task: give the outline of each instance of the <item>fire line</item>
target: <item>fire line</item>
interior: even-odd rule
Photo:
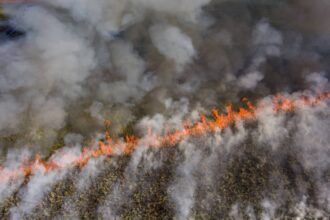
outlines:
[[[83,168],[87,164],[90,159],[102,156],[115,156],[123,154],[129,155],[140,145],[148,146],[152,148],[159,148],[163,147],[174,146],[181,141],[189,137],[196,136],[200,136],[209,133],[225,129],[239,121],[256,120],[256,113],[263,110],[264,107],[261,102],[254,106],[248,99],[244,98],[243,101],[247,107],[242,107],[235,111],[234,111],[231,103],[226,106],[226,113],[220,114],[217,109],[212,109],[212,119],[208,120],[204,114],[200,114],[200,120],[197,122],[192,124],[188,123],[183,124],[183,129],[177,130],[161,135],[156,135],[149,132],[146,138],[141,139],[135,136],[125,136],[124,141],[120,140],[114,140],[107,132],[104,140],[98,142],[98,146],[96,149],[84,147],[80,155],[72,158],[70,163],[61,164],[50,159],[48,161],[42,160],[40,156],[36,155],[32,161],[23,163],[18,169],[12,170],[6,168],[0,167],[0,183],[6,183],[14,180],[20,177],[27,177],[33,174],[35,169],[39,167],[43,168],[45,173],[66,168],[71,166]],[[298,108],[302,106],[312,106],[320,104],[330,98],[330,91],[313,97],[301,96],[295,99],[281,95],[277,95],[272,98],[272,109],[275,113],[282,112],[286,113],[293,112]],[[62,155],[62,157],[72,157],[72,155]],[[106,122],[108,127],[109,122]]]

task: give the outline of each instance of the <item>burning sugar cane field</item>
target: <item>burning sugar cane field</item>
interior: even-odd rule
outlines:
[[[0,0],[0,219],[21,220],[48,219],[146,220],[170,219],[179,220],[217,220],[330,219],[330,1],[324,0],[42,0]]]

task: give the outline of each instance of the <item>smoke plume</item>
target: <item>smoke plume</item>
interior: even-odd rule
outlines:
[[[11,219],[221,219],[330,218],[330,175],[329,66],[330,37],[329,18],[330,3],[322,0],[280,0],[274,1],[236,0],[31,0],[17,3],[2,2],[6,18],[2,18],[0,11],[0,219]]]

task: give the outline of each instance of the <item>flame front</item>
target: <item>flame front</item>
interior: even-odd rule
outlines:
[[[18,169],[12,170],[6,168],[0,167],[0,183],[8,182],[16,179],[20,177],[27,177],[34,173],[34,169],[42,167],[45,173],[52,171],[76,166],[81,168],[85,166],[90,159],[102,156],[114,156],[119,155],[122,153],[129,155],[141,144],[154,148],[174,146],[181,141],[189,137],[204,135],[211,132],[220,131],[240,121],[252,120],[256,119],[256,113],[262,111],[265,107],[261,102],[255,106],[248,99],[244,98],[243,100],[247,107],[242,107],[235,111],[234,111],[231,103],[226,106],[226,113],[222,114],[221,115],[217,109],[212,109],[212,119],[208,120],[204,114],[200,114],[200,120],[195,123],[183,123],[183,129],[177,130],[161,135],[156,135],[149,132],[147,136],[141,139],[135,136],[126,136],[124,141],[114,140],[107,132],[104,141],[99,141],[96,149],[84,147],[80,155],[76,156],[66,154],[62,155],[62,158],[70,158],[68,163],[62,163],[56,162],[51,159],[47,161],[41,159],[40,155],[36,155],[32,161],[22,163]],[[330,98],[330,92],[326,92],[314,97],[302,96],[296,99],[282,95],[277,95],[272,98],[272,109],[275,113],[282,112],[292,112],[296,109],[303,106],[312,106],[321,104]],[[110,122],[106,120],[105,125],[110,127]]]

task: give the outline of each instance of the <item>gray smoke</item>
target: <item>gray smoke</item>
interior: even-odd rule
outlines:
[[[271,96],[279,92],[288,97],[298,98],[302,95],[312,95],[329,90],[329,58],[330,42],[329,15],[330,3],[322,0],[285,0],[271,1],[237,0],[37,0],[22,4],[5,4],[4,8],[9,17],[8,24],[24,32],[20,38],[0,42],[0,147],[1,175],[17,169],[37,153],[50,160],[61,161],[68,167],[48,173],[36,166],[29,177],[20,176],[14,181],[0,183],[0,217],[13,219],[30,218],[85,219],[98,217],[102,219],[173,219],[219,219],[226,218],[243,219],[304,218],[329,217],[330,210],[329,159],[329,101],[316,106],[299,106],[294,113],[273,112]],[[153,149],[148,144],[154,137],[176,129],[182,129],[185,121],[198,122],[200,112],[207,114],[214,106],[224,113],[226,103],[233,102],[235,110],[241,104],[242,97],[249,97],[253,103],[260,99],[264,106],[254,122],[240,122],[224,130],[198,137],[191,137],[172,147]],[[82,169],[68,165],[81,153],[83,147],[97,148],[97,141],[104,138],[106,130],[121,143],[125,135],[134,134],[140,137],[137,149],[130,155],[124,155],[120,149],[116,158],[92,158]],[[111,127],[104,126],[104,120],[111,120]]]

